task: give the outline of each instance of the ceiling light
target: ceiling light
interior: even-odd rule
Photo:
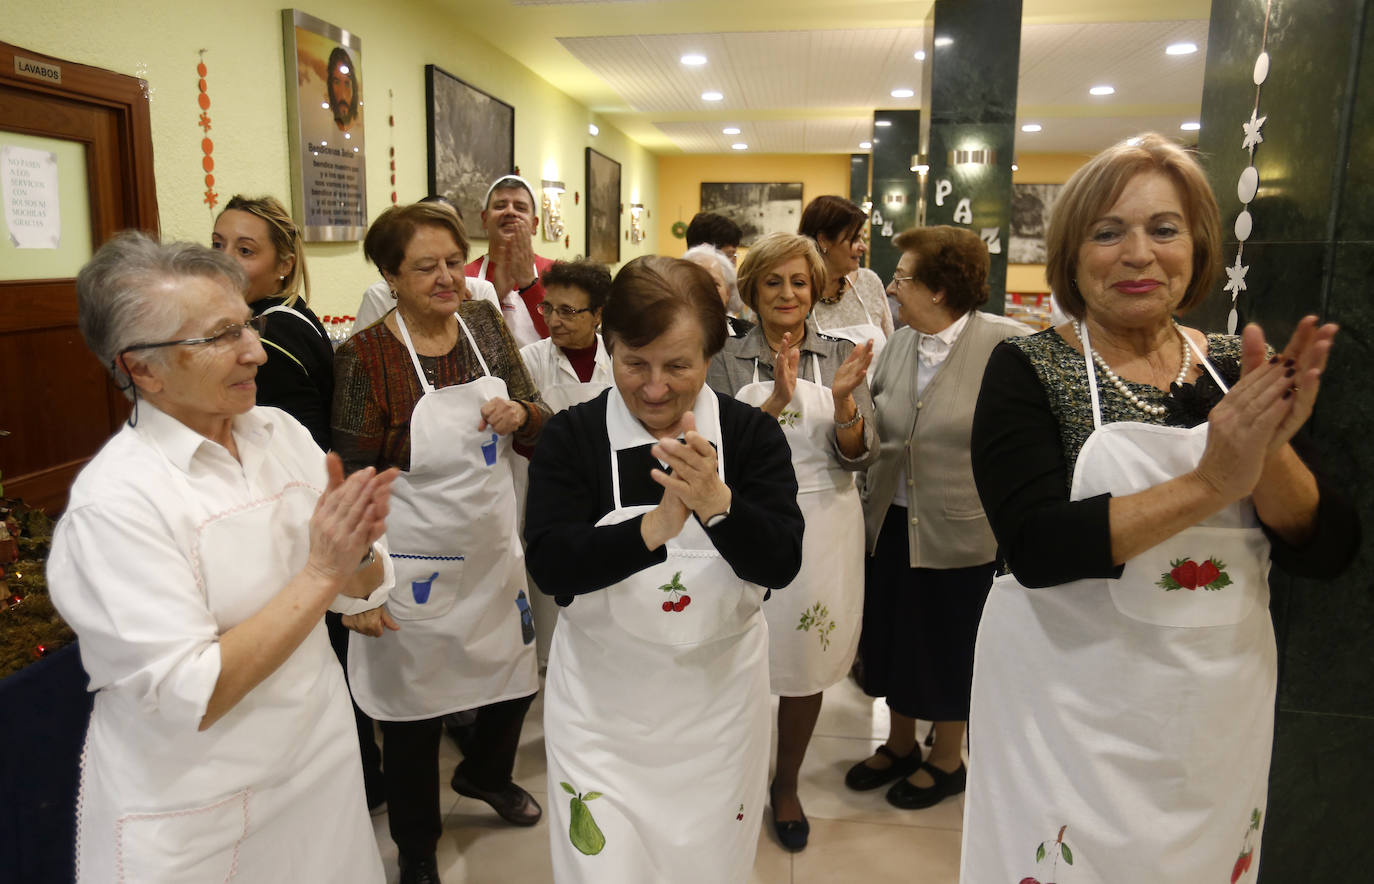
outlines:
[[[699,54],[686,54],[680,57],[680,61],[683,65],[694,66],[704,65],[707,61],[706,56]]]
[[[899,88],[891,91],[890,93],[891,97],[901,99],[914,97],[914,91],[908,88]]]
[[[731,145],[733,150],[747,150],[749,146],[745,143],[741,142],[738,142]]]
[[[1019,166],[1017,163],[1013,163],[1010,169],[1014,172],[1019,171]]]
[[[702,93],[701,98],[705,101],[719,101],[723,100],[723,93],[716,91],[708,91]]]
[[[1111,85],[1100,85],[1089,88],[1090,94],[1097,96],[1102,96],[1114,94],[1115,90]]]
[[[1185,122],[1181,124],[1180,129],[1186,131],[1195,131],[1200,130],[1201,126],[1200,122],[1191,121],[1189,122]]]
[[[588,131],[590,135],[595,136],[599,134],[599,128],[594,124],[588,124]]]
[[[872,143],[869,141],[864,141],[859,144],[860,149],[867,150],[872,148]]]
[[[1021,132],[1032,133],[1043,131],[1041,124],[1035,123],[1029,123],[1021,125]]]
[[[1198,51],[1198,47],[1195,43],[1187,42],[1181,42],[1167,46],[1165,52],[1169,55],[1185,55],[1194,53]]]
[[[736,127],[727,127],[722,130],[722,133],[728,135],[737,135],[741,132],[740,128]]]
[[[882,119],[874,121],[874,126],[879,127],[890,127],[892,124],[891,120]]]
[[[914,53],[913,58],[917,61],[924,61],[926,58],[926,52],[923,50],[918,50]]]
[[[953,44],[954,40],[952,37],[946,36],[937,36],[934,41],[934,45],[938,47],[945,47]]]

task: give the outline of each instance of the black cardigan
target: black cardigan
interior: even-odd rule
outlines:
[[[294,417],[306,427],[317,444],[326,452],[331,449],[331,429],[330,420],[334,386],[333,349],[319,320],[303,301],[299,301],[291,308],[309,320],[309,326],[299,318],[277,313],[269,315],[261,341],[268,358],[256,374],[257,404],[278,407]],[[250,305],[255,316],[285,301],[279,297],[262,298]]]
[[[595,523],[613,508],[606,415],[610,390],[591,401],[556,414],[546,425],[530,464],[525,526],[527,568],[541,589],[566,606],[575,595],[603,589],[666,559],[666,547],[648,551],[640,535],[641,516],[612,526],[596,527]],[[790,450],[777,421],[757,409],[718,394],[722,440],[725,451],[725,480],[733,493],[729,517],[705,533],[739,578],[771,589],[787,586],[800,570],[804,520],[796,502],[797,488]],[[622,505],[657,504],[664,490],[648,474],[659,465],[646,446],[619,452]]]

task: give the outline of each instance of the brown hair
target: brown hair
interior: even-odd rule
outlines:
[[[813,199],[805,208],[801,216],[798,233],[818,241],[821,234],[836,242],[851,241],[858,235],[866,219],[865,212],[850,200],[838,196],[824,195]]]
[[[988,278],[990,259],[986,244],[976,233],[966,228],[942,225],[907,229],[893,238],[891,243],[903,252],[913,253],[917,258],[913,278],[934,292],[944,292],[946,308],[961,315],[986,302],[989,295]]]
[[[270,196],[251,198],[236,194],[226,204],[220,215],[229,210],[243,211],[262,219],[267,225],[270,240],[279,262],[294,258],[293,265],[277,294],[285,298],[285,305],[290,306],[298,300],[309,304],[309,282],[302,235],[290,215],[278,200]]]
[[[572,262],[558,260],[540,275],[540,279],[545,289],[553,285],[577,288],[587,295],[589,309],[594,310],[602,308],[606,303],[612,284],[612,277],[606,265],[589,259],[582,259]]]
[[[377,217],[367,231],[364,241],[364,255],[385,275],[395,276],[398,272],[407,246],[418,228],[431,225],[449,231],[466,260],[469,244],[463,223],[451,205],[435,201],[390,207]]]
[[[1086,306],[1076,282],[1078,253],[1092,223],[1119,198],[1129,181],[1139,174],[1152,171],[1166,173],[1179,189],[1193,243],[1193,276],[1177,309],[1182,314],[1203,301],[1220,273],[1222,236],[1218,205],[1195,154],[1157,133],[1141,135],[1136,144],[1121,142],[1096,155],[1069,179],[1054,206],[1046,238],[1047,250],[1046,278],[1061,307],[1071,316],[1082,319]]]
[[[751,246],[739,268],[738,274],[740,294],[745,303],[757,313],[757,290],[762,278],[781,264],[795,257],[801,256],[805,258],[811,280],[813,306],[824,291],[827,280],[827,275],[824,263],[813,240],[800,234],[773,233],[760,238]]]
[[[704,268],[684,260],[649,254],[630,261],[616,275],[602,317],[602,330],[608,349],[612,350],[620,341],[633,348],[646,346],[664,333],[683,314],[695,319],[701,327],[704,357],[709,359],[723,348],[726,337],[726,314],[712,278]]]

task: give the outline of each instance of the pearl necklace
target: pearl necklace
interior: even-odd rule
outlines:
[[[1150,405],[1141,400],[1110,367],[1105,360],[1087,341],[1084,325],[1081,321],[1075,324],[1075,330],[1081,342],[1085,344],[1094,363],[1106,376],[1108,380],[1124,398],[1128,400],[1132,406],[1145,413],[1157,417],[1166,413],[1167,409],[1164,405]],[[1181,366],[1173,383],[1182,386],[1190,369],[1189,346],[1182,331],[1175,322],[1174,327],[1179,336],[1181,349]]]

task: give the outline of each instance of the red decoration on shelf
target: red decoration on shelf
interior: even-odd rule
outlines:
[[[195,68],[198,75],[198,104],[202,111],[197,124],[206,134],[211,128],[211,120],[208,114],[211,102],[209,97],[206,78],[208,71],[203,59],[205,50],[200,50],[201,59]],[[202,139],[204,179],[206,187],[203,201],[212,211],[218,201],[218,195],[214,189],[215,180],[213,175],[214,163],[212,156],[214,142],[207,136]]]

